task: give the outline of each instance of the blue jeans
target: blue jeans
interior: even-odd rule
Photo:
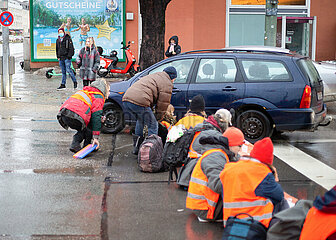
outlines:
[[[133,114],[136,118],[136,120],[135,135],[139,136],[143,136],[143,131],[144,125],[148,125],[148,136],[152,135],[153,134],[158,134],[158,123],[150,107],[143,107],[126,101],[122,103],[125,109],[125,110]]]
[[[76,79],[74,74],[71,68],[71,61],[70,59],[66,59],[64,60],[59,60],[59,64],[62,71],[62,80],[61,84],[65,85],[66,83],[66,72],[68,72],[69,73],[71,78],[74,83],[76,82]]]

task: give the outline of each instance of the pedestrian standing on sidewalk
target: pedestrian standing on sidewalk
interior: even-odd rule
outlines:
[[[59,60],[59,64],[62,71],[62,81],[60,87],[56,90],[64,90],[66,87],[66,73],[68,72],[74,84],[74,89],[78,88],[77,87],[77,82],[74,73],[71,68],[71,61],[72,57],[74,54],[74,48],[73,43],[71,37],[67,34],[65,33],[64,28],[60,28],[59,30],[58,28],[58,38],[56,41],[56,51],[57,59]]]
[[[86,39],[85,46],[80,51],[77,57],[76,62],[79,69],[80,67],[79,75],[82,80],[83,78],[83,86],[87,86],[91,83],[96,80],[96,74],[98,69],[100,65],[100,56],[96,48],[93,37],[90,37]]]
[[[139,147],[144,139],[143,132],[144,125],[148,125],[148,136],[154,134],[158,135],[158,124],[157,119],[161,121],[170,103],[174,81],[177,76],[177,70],[173,67],[167,67],[161,72],[154,73],[141,78],[127,89],[122,99],[124,108],[136,117],[136,122],[135,133],[133,136],[133,154],[137,155],[138,153]],[[152,108],[155,107],[155,116],[152,109]]]
[[[70,147],[70,151],[77,152],[82,148],[81,143],[84,139],[84,147],[91,143],[93,137],[93,141],[92,143],[97,145],[97,150],[99,147],[99,142],[98,140],[100,133],[102,121],[103,105],[109,94],[109,86],[105,80],[100,79],[92,82],[91,86],[87,86],[74,94],[64,102],[60,109],[57,118],[61,126],[66,129],[71,128],[77,130],[77,133],[73,136],[73,140]]]
[[[181,53],[181,48],[179,44],[178,46],[178,36],[172,36],[169,40],[169,45],[166,52],[165,53],[166,56],[169,57],[177,55]]]

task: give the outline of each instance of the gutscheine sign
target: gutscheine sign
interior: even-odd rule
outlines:
[[[124,0],[69,0],[65,1],[59,0],[30,0],[31,22],[31,49],[32,61],[56,61],[56,41],[58,37],[58,29],[62,26],[71,37],[75,48],[75,59],[81,49],[85,44],[86,37],[93,37],[95,41],[96,46],[101,46],[104,50],[104,54],[108,54],[113,50],[117,50],[119,58],[122,60],[121,41],[125,41],[124,36]]]

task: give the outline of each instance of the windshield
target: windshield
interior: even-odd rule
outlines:
[[[299,65],[301,69],[304,74],[310,81],[311,85],[318,85],[321,78],[318,72],[310,59],[300,59],[299,61]]]

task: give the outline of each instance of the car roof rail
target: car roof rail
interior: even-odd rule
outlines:
[[[283,54],[292,54],[292,52],[288,49],[276,47],[264,46],[233,46],[235,47],[231,47],[219,49],[211,49],[195,50],[182,53],[185,54],[198,53],[205,52],[247,52],[264,53]]]

